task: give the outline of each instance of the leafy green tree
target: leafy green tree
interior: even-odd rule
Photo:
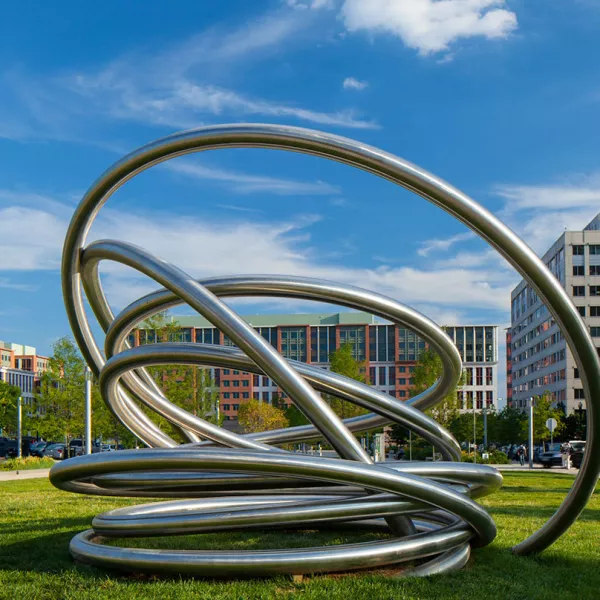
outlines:
[[[540,442],[550,441],[551,434],[546,425],[546,421],[550,418],[555,418],[557,422],[557,427],[553,433],[553,436],[559,437],[565,428],[564,421],[564,413],[559,407],[553,407],[551,397],[549,391],[534,398],[533,422],[534,420],[533,429],[534,440]],[[526,439],[528,435],[528,421],[524,418],[523,425],[523,437]]]
[[[21,390],[18,386],[14,386],[0,380],[0,427],[1,435],[5,436],[11,436],[15,435],[17,427],[17,409],[18,399],[21,394]]]
[[[252,399],[242,404],[238,411],[238,421],[240,425],[246,433],[252,433],[288,427],[288,421],[284,411],[268,403]]]
[[[38,432],[45,439],[61,440],[66,436],[68,440],[77,437],[82,437],[84,429],[85,383],[85,364],[74,342],[70,338],[64,337],[56,341],[53,347],[53,354],[50,358],[48,370],[42,375],[40,383],[40,391],[36,396],[28,422],[26,427]]]
[[[356,381],[363,383],[367,383],[366,372],[366,366],[364,361],[357,361],[354,356],[351,344],[345,344],[330,354],[331,371],[345,376]],[[326,399],[335,413],[343,419],[357,416],[368,413],[367,410],[355,404],[330,395],[324,395]]]
[[[434,385],[436,381],[440,379],[443,373],[443,366],[439,355],[430,349],[426,349],[422,354],[415,366],[410,394],[411,397],[415,397]],[[449,427],[453,420],[458,417],[460,405],[457,396],[457,386],[440,402],[426,412],[444,427]]]
[[[507,444],[522,443],[527,440],[527,417],[526,413],[516,408],[512,408],[507,405],[498,413],[494,422],[489,430],[489,439],[500,443]]]

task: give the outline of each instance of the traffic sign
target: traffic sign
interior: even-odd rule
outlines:
[[[557,425],[557,423],[556,419],[552,418],[549,418],[546,422],[546,427],[548,428],[550,432],[553,432],[555,429]]]

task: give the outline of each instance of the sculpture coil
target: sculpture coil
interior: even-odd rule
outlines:
[[[86,361],[98,379],[102,397],[119,420],[149,448],[78,457],[54,466],[49,479],[60,489],[94,495],[169,498],[173,500],[118,509],[96,516],[90,529],[74,537],[69,548],[75,558],[97,565],[131,571],[217,575],[259,575],[340,571],[412,562],[403,574],[428,575],[462,567],[468,559],[471,547],[488,544],[495,538],[495,522],[474,499],[496,490],[502,477],[491,467],[460,463],[460,448],[450,434],[422,412],[443,399],[459,380],[462,365],[458,352],[444,332],[425,316],[396,301],[365,290],[327,281],[285,276],[237,276],[196,281],[181,270],[138,247],[120,241],[104,240],[86,244],[86,235],[100,209],[116,189],[143,170],[176,156],[217,148],[254,147],[288,150],[320,156],[363,169],[417,193],[456,217],[493,246],[525,277],[554,315],[576,357],[588,404],[588,449],[574,485],[556,514],[539,530],[513,550],[521,555],[539,551],[550,545],[573,523],[593,492],[600,465],[595,433],[600,424],[600,362],[588,331],[562,287],[531,249],[493,215],[445,182],[396,156],[348,139],[316,131],[273,125],[213,126],[176,134],[143,147],[117,162],[93,184],[74,213],[64,245],[62,272],[63,294],[71,327]],[[307,299],[363,310],[415,331],[440,355],[444,369],[440,381],[420,395],[405,403],[360,383],[310,365],[287,360],[221,300],[238,296],[262,296]],[[188,413],[165,398],[144,368],[162,364],[182,364],[236,369],[269,375],[309,419],[312,425],[245,435],[235,434]],[[324,528],[338,525],[385,528],[392,536],[378,541],[313,548],[249,551],[175,551],[129,548],[103,544],[101,539],[172,535],[258,528]],[[234,342],[236,348],[204,344],[167,343],[129,348],[125,339],[140,321],[183,302],[202,315]],[[352,433],[392,423],[400,423],[433,444],[445,459],[441,462],[373,462]],[[114,317],[99,282],[98,265],[101,260],[117,261],[148,276],[164,288],[137,300]],[[323,438],[338,452],[339,460],[282,451],[281,444]],[[318,393],[325,392],[367,408],[370,414],[342,421]],[[179,445],[148,418],[140,403],[178,426],[190,443]],[[83,292],[106,335],[104,353],[95,342],[84,307]]]

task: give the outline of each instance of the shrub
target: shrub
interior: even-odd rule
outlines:
[[[1,465],[4,470],[26,470],[37,469],[50,468],[56,463],[52,458],[46,457],[42,458],[30,456],[29,457],[8,459]]]
[[[477,464],[510,464],[510,461],[505,453],[500,451],[493,450],[488,452],[490,458],[482,460],[480,452],[477,455]],[[462,458],[462,462],[469,463],[473,463],[473,453],[467,453],[463,451],[461,454]]]

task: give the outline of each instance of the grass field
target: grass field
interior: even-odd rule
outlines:
[[[89,527],[93,515],[111,508],[126,505],[132,501],[79,496],[55,490],[45,479],[0,483],[0,598],[26,600],[88,599],[135,600],[143,598],[233,600],[263,598],[317,600],[327,599],[464,600],[590,600],[600,598],[600,497],[598,489],[587,509],[569,532],[541,556],[526,558],[512,556],[509,548],[532,532],[553,513],[573,481],[573,476],[551,473],[506,473],[504,489],[483,501],[495,518],[500,533],[492,545],[475,551],[468,566],[463,571],[426,579],[396,579],[392,570],[345,575],[306,577],[298,584],[289,577],[233,581],[167,578],[133,578],[74,564],[68,553],[68,543],[74,534]],[[168,539],[169,548],[255,548],[333,544],[356,540],[356,534],[299,533],[290,535],[251,532],[246,534],[229,533]],[[167,540],[151,540],[154,547],[166,547]]]

